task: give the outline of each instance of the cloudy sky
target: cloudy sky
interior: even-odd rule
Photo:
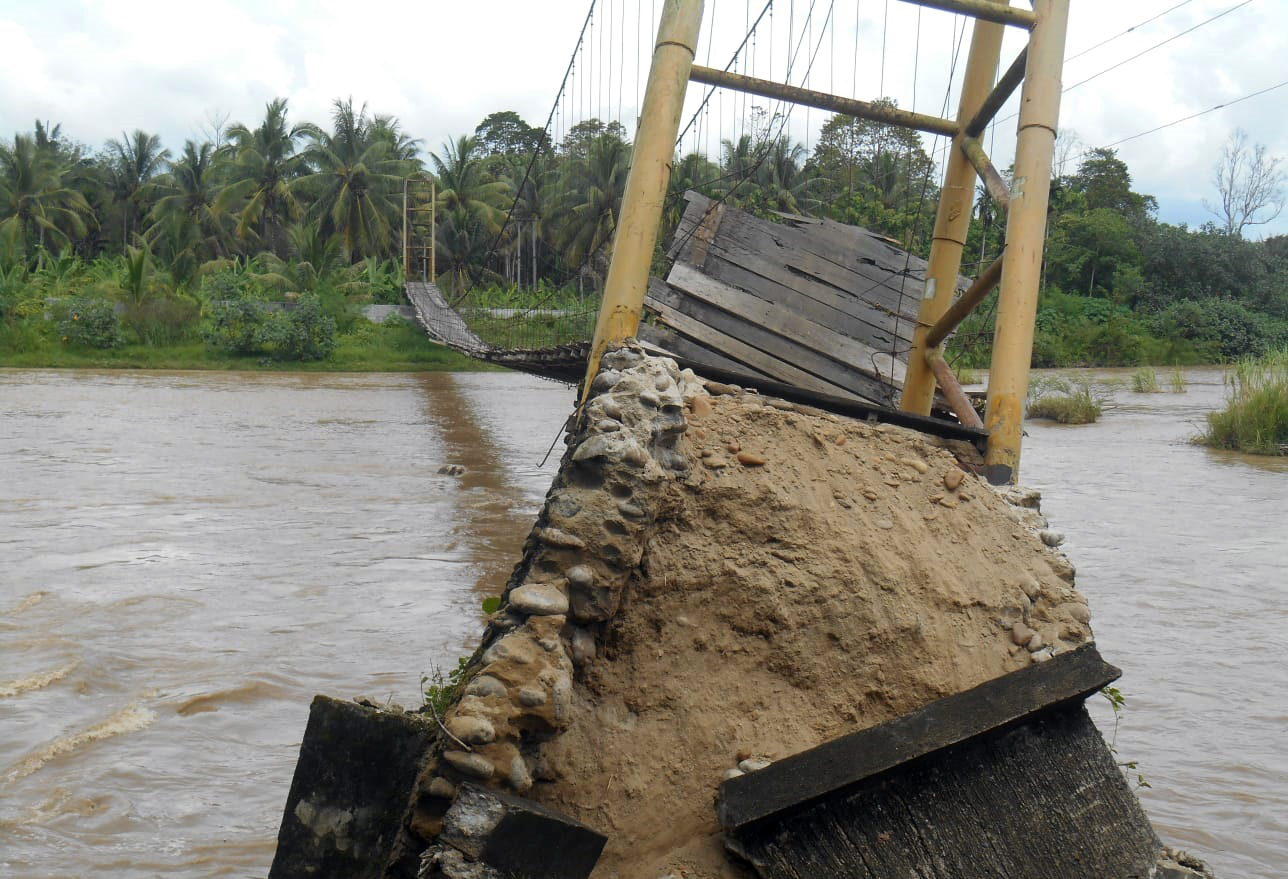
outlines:
[[[31,128],[35,118],[62,124],[65,135],[94,147],[135,127],[158,133],[175,152],[221,117],[255,125],[267,100],[284,95],[295,119],[325,122],[337,96],[397,117],[428,151],[438,151],[447,137],[469,132],[490,111],[512,109],[539,125],[550,111],[590,5],[589,0],[499,0],[341,3],[330,0],[209,0],[201,4],[151,0],[0,0],[0,136]],[[1288,6],[1276,0],[1073,0],[1061,121],[1087,148],[1106,145],[1288,80]],[[791,62],[793,83],[868,99],[884,94],[919,112],[955,114],[956,94],[948,82],[955,56],[958,83],[968,40],[958,17],[892,0],[776,0],[735,66],[752,74],[783,79]],[[1211,170],[1231,129],[1241,127],[1273,154],[1288,157],[1288,90],[1288,86],[1115,147],[1132,170],[1137,189],[1157,196],[1162,220],[1197,224],[1209,218],[1202,201],[1215,199]],[[632,126],[659,0],[600,0],[570,87],[554,115],[557,130],[593,114]],[[763,7],[764,0],[708,0],[698,61],[723,68]],[[683,145],[703,149],[747,129],[752,105],[775,111],[770,102],[724,94],[712,100]],[[1010,108],[986,138],[999,167],[1009,163],[1015,124]],[[811,145],[826,114],[796,107],[786,123],[795,139]],[[1288,233],[1288,215],[1249,232],[1254,236]],[[1003,50],[1004,66],[1023,44],[1019,34],[1010,34]],[[702,95],[694,86],[686,121]]]

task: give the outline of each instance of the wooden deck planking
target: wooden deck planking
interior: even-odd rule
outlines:
[[[790,338],[777,334],[759,321],[748,320],[666,285],[659,285],[650,294],[645,303],[659,315],[660,321],[686,336],[721,349],[737,360],[745,362],[769,376],[825,393],[843,393],[881,401],[887,400],[891,394],[890,385]],[[704,329],[717,334],[709,339],[702,336]],[[727,347],[731,339],[736,347]]]
[[[820,323],[703,274],[684,263],[676,263],[667,279],[669,285],[724,311],[759,325],[787,340],[809,348],[834,361],[839,367],[851,369],[902,383],[905,367],[888,354]]]

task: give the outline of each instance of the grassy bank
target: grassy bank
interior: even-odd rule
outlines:
[[[1198,438],[1200,442],[1212,447],[1268,455],[1288,454],[1288,346],[1257,358],[1245,359],[1236,364],[1227,378],[1229,396],[1226,409],[1208,414],[1207,430]]]
[[[334,347],[325,358],[313,360],[282,360],[259,355],[234,355],[223,353],[200,341],[180,341],[169,344],[126,344],[110,348],[95,348],[41,336],[24,338],[19,348],[0,334],[0,367],[35,368],[115,368],[138,369],[323,371],[363,372],[476,371],[496,368],[430,342],[420,328],[405,321],[392,321],[379,325],[356,320],[348,331],[337,335]]]

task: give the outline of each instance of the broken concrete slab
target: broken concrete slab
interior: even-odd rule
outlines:
[[[314,879],[343,876],[347,879],[383,879],[388,865],[399,856],[404,827],[417,777],[436,734],[434,725],[417,715],[377,709],[320,695],[314,698],[279,832],[277,849],[269,875],[270,879]]]
[[[1122,671],[1104,661],[1092,643],[999,678],[958,694],[939,699],[910,714],[834,740],[776,762],[763,770],[726,781],[719,788],[719,818],[725,830],[738,830],[848,788],[909,761],[1013,723],[1050,706],[1081,700],[1119,677]]]
[[[1082,705],[1082,699],[1118,677],[1120,671],[1102,660],[1092,644],[934,702],[909,715],[833,741],[721,784],[719,811],[729,849],[750,862],[764,879],[831,875],[870,879],[958,879],[962,877],[1042,876],[1051,879],[1083,879],[1088,876],[1123,878],[1151,875],[1162,847],[1113,757]]]
[[[505,876],[521,876],[527,879],[585,879],[593,869],[607,840],[605,836],[574,820],[531,800],[502,793],[470,783],[460,785],[456,799],[444,817],[442,830],[438,842],[449,846]]]

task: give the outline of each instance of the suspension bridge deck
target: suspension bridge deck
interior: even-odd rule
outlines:
[[[652,278],[645,305],[652,319],[638,328],[641,341],[698,369],[739,376],[744,384],[770,383],[830,397],[890,406],[902,388],[926,263],[866,229],[814,218],[782,214],[777,223],[765,220],[691,191],[668,254],[674,263],[666,278]],[[473,301],[470,293],[450,302],[433,282],[407,282],[408,297],[431,338],[471,357],[552,378],[577,382],[584,372],[596,302],[518,307],[500,301]]]

